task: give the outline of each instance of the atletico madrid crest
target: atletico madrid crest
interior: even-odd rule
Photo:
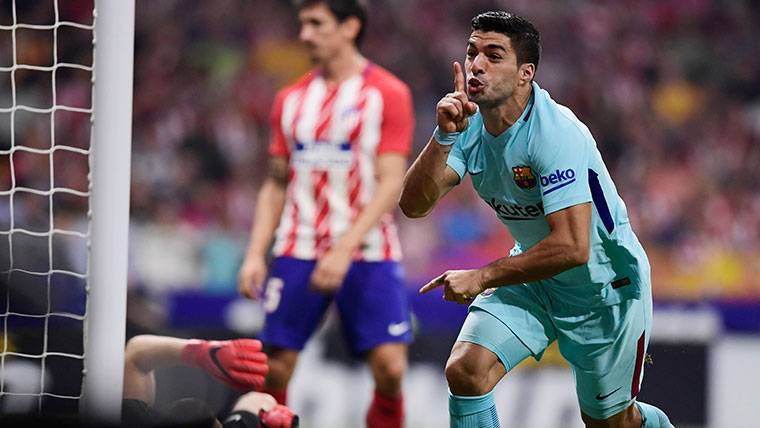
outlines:
[[[535,187],[537,181],[531,170],[530,166],[517,166],[512,168],[514,175],[514,180],[517,186],[523,189],[530,189]]]

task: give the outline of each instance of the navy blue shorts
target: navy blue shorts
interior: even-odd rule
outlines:
[[[400,264],[394,261],[372,262],[353,262],[341,287],[335,295],[329,295],[313,291],[310,287],[310,277],[317,261],[296,259],[288,257],[278,257],[273,260],[265,291],[264,304],[267,315],[261,339],[267,345],[300,351],[318,327],[332,301],[336,303],[345,336],[353,353],[360,355],[381,344],[395,342],[408,343],[412,340],[410,310]]]

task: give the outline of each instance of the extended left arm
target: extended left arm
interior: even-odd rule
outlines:
[[[142,335],[130,339],[125,350],[125,357],[123,395],[124,399],[134,399],[142,401],[150,405],[154,404],[155,394],[155,377],[154,372],[156,368],[181,364],[182,349],[188,341],[183,339],[160,336]]]
[[[351,263],[354,252],[361,245],[367,232],[378,223],[382,215],[390,211],[396,206],[403,181],[406,165],[406,156],[400,153],[388,152],[378,156],[376,164],[376,187],[372,199],[359,213],[356,219],[347,232],[341,237],[319,261],[311,277],[311,282],[315,289],[326,292],[334,291],[339,288]]]
[[[525,252],[517,256],[501,258],[479,269],[447,271],[421,288],[420,292],[424,293],[439,286],[444,286],[444,297],[448,300],[465,303],[487,288],[518,284],[549,278],[567,270],[586,263],[589,257],[591,210],[591,203],[583,203],[550,214],[546,218],[551,230],[549,235]]]
[[[126,346],[125,357],[123,395],[124,399],[136,399],[152,405],[155,398],[155,378],[154,371],[159,368],[184,364],[199,367],[217,379],[240,391],[248,391],[262,388],[268,369],[266,354],[262,353],[262,342],[252,339],[242,339],[222,341],[209,341],[194,339],[182,339],[164,336],[142,335],[131,338]]]
[[[483,282],[483,289],[509,284],[529,282],[549,278],[574,267],[587,263],[589,256],[589,249],[591,210],[591,203],[584,203],[551,214],[546,218],[551,230],[550,234],[536,245],[520,255],[499,259],[482,268]]]

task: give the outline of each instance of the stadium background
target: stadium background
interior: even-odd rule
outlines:
[[[417,120],[414,155],[419,152],[433,130],[435,102],[451,87],[450,61],[463,58],[470,17],[483,10],[504,8],[529,17],[542,33],[543,53],[536,80],[589,126],[625,201],[637,233],[651,257],[657,315],[653,346],[655,364],[649,368],[643,394],[670,412],[676,424],[722,427],[756,426],[760,413],[752,404],[760,377],[760,114],[760,4],[748,1],[667,0],[559,2],[544,0],[442,2],[429,0],[373,1],[363,53],[407,82],[413,91]],[[253,335],[262,321],[259,306],[236,298],[236,275],[248,237],[256,194],[265,172],[269,108],[277,90],[309,69],[308,57],[298,43],[295,10],[287,0],[149,1],[137,1],[135,56],[128,335],[143,332],[209,337]],[[447,421],[442,365],[464,315],[464,308],[444,303],[436,296],[417,297],[416,288],[445,269],[477,266],[504,255],[513,243],[490,211],[465,184],[451,193],[428,219],[399,221],[409,288],[417,321],[410,376],[407,382],[409,427],[442,426]],[[293,385],[292,404],[304,416],[304,427],[359,425],[371,386],[369,375],[345,355],[334,319],[328,319],[322,333],[308,349]],[[577,426],[571,375],[551,355],[540,370],[521,369],[499,389],[501,419],[513,426]],[[221,409],[229,399],[223,390],[196,373],[174,370],[163,374],[159,400],[189,390]],[[51,36],[30,32],[19,39],[18,55],[32,63],[50,57]],[[58,91],[74,103],[89,100],[89,77],[74,75],[58,78]],[[16,74],[21,96],[33,100],[49,96],[49,81],[34,72]],[[14,157],[16,182],[35,183],[48,161],[31,156]],[[17,117],[16,138],[44,146],[49,134],[31,117]],[[34,197],[15,200],[16,222],[31,224],[47,220]],[[60,159],[60,181],[81,188],[86,159]],[[17,2],[20,14],[41,22],[51,18],[50,1]],[[82,267],[87,257],[80,245],[56,245],[59,263]],[[87,201],[59,200],[61,214],[71,223],[82,223]],[[92,2],[61,0],[62,13],[88,22]],[[62,46],[73,56],[92,61],[86,38],[74,36]],[[63,116],[61,124],[72,138],[87,138],[87,122]],[[71,306],[81,305],[81,282],[60,285]],[[6,113],[0,116],[0,144],[8,148],[9,122]],[[0,183],[10,188],[8,156],[0,158]],[[8,73],[0,73],[0,98],[8,100],[10,91]],[[5,65],[12,49],[3,31],[0,54]],[[0,198],[0,223],[8,224],[8,200]],[[23,325],[14,332],[21,347],[32,326]],[[0,16],[4,25],[10,21],[10,1],[3,1]],[[30,241],[25,255],[32,261],[43,248]]]

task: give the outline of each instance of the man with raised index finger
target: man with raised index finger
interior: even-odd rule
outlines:
[[[473,19],[464,68],[454,62],[454,89],[437,104],[437,126],[432,138],[407,173],[400,201],[401,210],[409,217],[426,216],[437,202],[468,173],[477,192],[510,231],[516,243],[509,255],[478,269],[447,271],[421,288],[422,294],[442,286],[445,300],[472,304],[446,366],[451,427],[498,427],[498,419],[491,391],[507,372],[529,356],[539,360],[547,346],[555,341],[574,371],[577,394],[583,420],[587,427],[672,427],[665,413],[654,406],[635,401],[644,375],[642,369],[652,325],[650,270],[647,257],[628,221],[627,212],[587,127],[567,108],[558,104],[534,81],[540,54],[540,36],[534,26],[524,19],[503,11],[482,13]]]

